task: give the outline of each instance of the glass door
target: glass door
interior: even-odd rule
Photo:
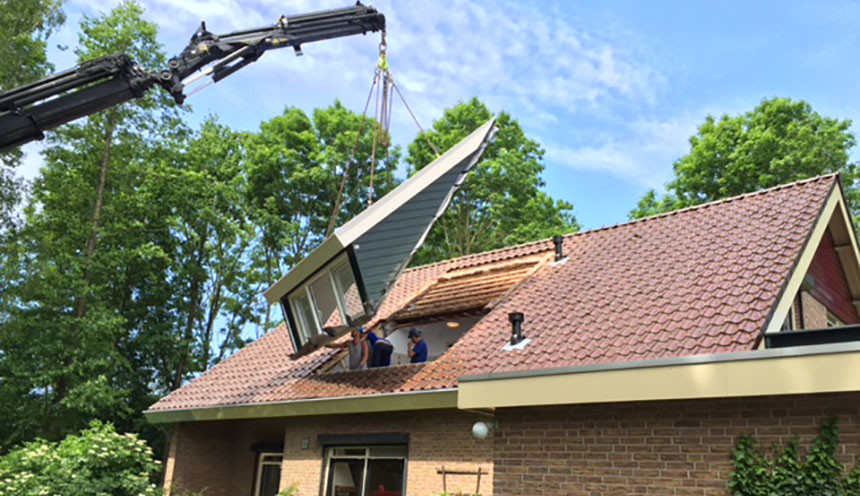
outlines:
[[[326,496],[402,496],[405,487],[406,446],[370,446],[368,447],[332,447],[327,449],[326,456],[327,461]]]

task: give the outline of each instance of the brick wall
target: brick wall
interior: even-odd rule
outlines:
[[[318,434],[387,433],[408,433],[407,496],[433,496],[443,489],[442,476],[436,472],[444,466],[446,470],[469,471],[484,470],[480,489],[483,496],[492,496],[492,439],[478,441],[470,434],[473,423],[486,417],[458,411],[437,410],[419,412],[313,417],[300,417],[260,420],[192,422],[179,425],[176,432],[174,458],[167,466],[174,469],[167,476],[173,483],[172,496],[181,496],[184,491],[199,491],[205,489],[204,496],[251,495],[255,456],[249,447],[256,443],[284,443],[284,461],[282,467],[281,488],[296,483],[300,496],[318,496],[321,490],[323,447],[316,442]],[[448,491],[474,492],[476,486],[476,475],[448,475],[447,482]],[[308,448],[303,450],[303,440],[308,442]]]
[[[804,290],[801,294],[803,319],[803,329],[818,329],[828,327],[827,322],[827,307],[808,292]]]
[[[320,494],[323,465],[323,447],[317,444],[317,434],[386,433],[409,433],[409,448],[407,470],[407,496],[433,496],[443,489],[442,476],[436,472],[444,466],[446,470],[467,471],[477,471],[479,467],[490,475],[483,475],[480,489],[483,496],[492,496],[492,457],[493,443],[491,439],[480,441],[472,437],[471,430],[473,423],[485,417],[458,411],[424,411],[418,412],[383,414],[332,416],[322,417],[298,417],[285,420],[284,459],[281,484],[282,489],[296,483],[301,496],[315,496]],[[475,492],[477,476],[472,475],[450,476],[446,477],[448,491]],[[307,438],[309,449],[302,449],[302,443]]]
[[[499,426],[494,436],[495,466],[494,488],[497,495],[626,495],[630,494],[689,495],[729,495],[726,487],[731,467],[731,452],[739,435],[753,434],[762,447],[775,443],[781,446],[793,436],[799,436],[803,448],[817,435],[820,420],[835,415],[840,421],[840,460],[847,465],[860,455],[860,393],[708,400],[610,404],[498,410],[496,416]]]
[[[256,455],[251,449],[251,444],[264,443],[280,443],[283,435],[283,421],[266,419],[266,420],[215,421],[183,423],[177,426],[172,441],[171,452],[175,458],[166,465],[172,469],[172,473],[167,473],[165,478],[172,481],[170,496],[181,496],[186,493],[203,491],[206,496],[250,496]]]

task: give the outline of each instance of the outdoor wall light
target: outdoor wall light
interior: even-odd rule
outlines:
[[[472,428],[472,432],[473,436],[477,439],[482,440],[487,438],[492,428],[495,427],[495,423],[479,421],[473,424]]]
[[[460,323],[455,321],[450,321],[445,323],[448,328],[454,329],[460,327]]]

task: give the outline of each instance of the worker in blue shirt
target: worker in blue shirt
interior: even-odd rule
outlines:
[[[426,343],[421,336],[421,331],[416,328],[411,328],[408,334],[409,340],[409,350],[408,355],[410,358],[410,363],[422,363],[427,361],[428,355],[428,348]]]
[[[368,342],[369,340],[371,350],[369,368],[384,367],[390,366],[390,361],[393,350],[393,345],[389,340],[383,337],[381,338],[376,335],[374,331],[367,331],[362,327],[358,328],[362,334],[366,335]]]

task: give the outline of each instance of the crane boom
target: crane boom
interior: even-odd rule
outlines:
[[[178,105],[184,102],[186,86],[201,76],[211,76],[214,83],[255,61],[269,49],[292,47],[301,56],[301,46],[306,43],[385,30],[385,17],[372,7],[357,2],[355,6],[287,17],[282,15],[274,25],[218,35],[209,32],[203,22],[182,52],[168,61],[168,67],[156,74],[140,66],[125,54],[114,54],[84,63],[73,69],[58,73],[33,83],[0,94],[0,151],[5,151],[28,142],[44,138],[45,131],[76,119],[140,97],[156,85],[160,86],[170,94]]]

